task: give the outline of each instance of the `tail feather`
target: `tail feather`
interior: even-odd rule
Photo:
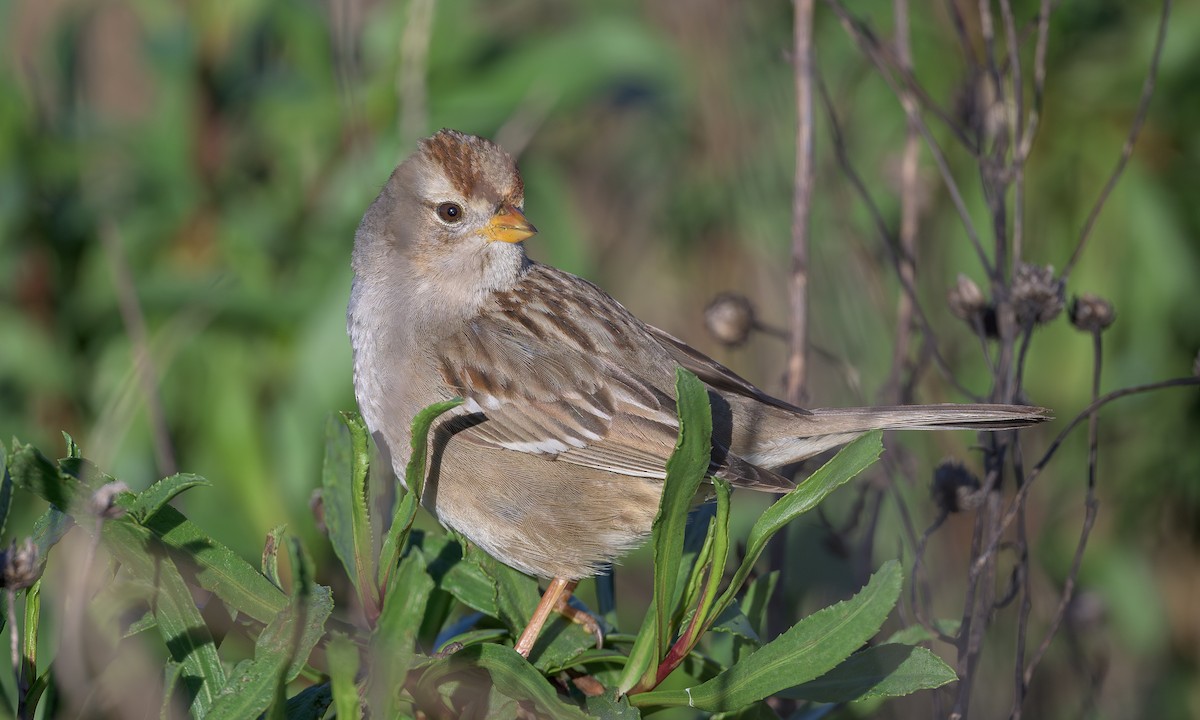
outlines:
[[[849,442],[864,433],[875,429],[896,430],[1003,430],[1023,428],[1051,419],[1049,411],[1040,407],[988,404],[943,404],[874,407],[813,409],[809,415],[771,415],[769,420],[755,424],[751,431],[735,435],[732,449],[747,462],[765,468],[772,469],[800,461]]]
[[[994,404],[939,404],[925,405],[816,409],[811,411],[828,432],[858,432],[880,429],[936,430],[1002,430],[1023,428],[1051,419],[1048,409],[1038,407]]]

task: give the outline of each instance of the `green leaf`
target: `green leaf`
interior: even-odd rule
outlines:
[[[838,665],[877,632],[895,604],[901,588],[901,571],[897,561],[888,561],[874,574],[864,589],[852,598],[824,609],[804,619],[744,660],[698,686],[684,689],[655,691],[631,696],[631,703],[638,707],[659,705],[672,706],[686,705],[711,712],[735,711],[784,690],[820,677]]]
[[[427,573],[423,555],[413,552],[401,562],[385,597],[377,626],[370,640],[370,652],[373,663],[367,686],[367,695],[372,717],[396,717],[398,696],[414,659],[416,638],[429,596],[434,588],[434,583]]]
[[[32,536],[41,558],[47,558],[51,548],[58,543],[74,524],[73,520],[70,516],[54,507],[50,507],[35,523]]]
[[[67,458],[80,459],[83,457],[81,449],[72,436],[65,431],[60,431],[64,439],[66,448],[66,454]]]
[[[588,697],[585,706],[589,716],[598,720],[640,720],[642,716],[639,710],[630,705],[627,696],[618,696],[614,690],[610,690],[603,695]]]
[[[334,633],[326,648],[333,702],[338,720],[358,720],[361,716],[361,707],[356,683],[356,679],[360,665],[360,657],[357,645],[346,634]]]
[[[342,412],[327,421],[325,433],[325,453],[322,474],[322,495],[325,525],[335,554],[341,562],[369,619],[378,616],[380,588],[376,583],[374,567],[375,555],[372,543],[368,507],[367,480],[369,469],[369,432],[358,413]]]
[[[155,514],[175,497],[184,491],[197,486],[211,486],[211,482],[200,476],[188,473],[180,473],[157,481],[148,488],[140,493],[130,502],[126,506],[127,511],[133,514],[140,519],[145,519]]]
[[[163,505],[157,512],[141,521],[141,525],[155,535],[179,557],[196,564],[195,578],[201,587],[216,594],[230,607],[263,623],[269,623],[287,604],[287,596],[242,558],[207,535],[170,505]],[[18,446],[9,457],[9,467],[16,485],[42,498],[63,512],[69,513],[72,508],[84,508],[92,492],[76,478],[60,472],[31,446]],[[151,534],[132,530],[116,536],[114,542],[129,544],[122,550],[128,554],[143,552]],[[52,545],[68,526],[65,516],[49,513],[45,518],[43,540]],[[104,523],[106,528],[117,525],[129,528],[139,528],[130,517]]]
[[[211,717],[252,720],[269,707],[275,715],[282,715],[286,698],[282,696],[284,686],[298,675],[313,648],[323,635],[325,623],[334,606],[329,588],[312,585],[312,564],[294,537],[290,546],[295,577],[293,595],[287,608],[264,629],[255,642],[254,659],[239,664],[233,675],[222,688],[210,711]]]
[[[220,688],[226,684],[226,675],[211,635],[194,602],[190,591],[172,560],[163,553],[153,551],[153,540],[145,530],[123,519],[103,523],[102,532],[106,546],[131,575],[141,581],[154,584],[156,591],[152,606],[158,630],[173,660],[182,666],[182,680],[191,698],[191,709],[194,715],[202,717],[208,713]]]
[[[680,430],[674,451],[667,464],[667,472],[660,506],[652,527],[654,560],[654,590],[651,608],[640,630],[619,685],[620,693],[626,693],[637,685],[653,686],[659,662],[666,654],[676,634],[671,622],[685,589],[679,578],[687,516],[700,484],[707,474],[711,458],[712,419],[706,387],[696,376],[682,368],[676,368],[676,393]]]
[[[497,604],[497,589],[494,581],[479,565],[471,560],[461,560],[452,565],[442,577],[440,587],[468,607],[492,617],[499,617],[499,611]]]
[[[411,423],[410,434],[411,451],[405,474],[405,484],[407,491],[398,502],[396,511],[383,542],[380,555],[379,576],[379,586],[387,588],[389,575],[398,562],[416,514],[417,507],[422,496],[424,480],[427,472],[428,438],[434,421],[443,414],[463,403],[463,399],[457,398],[432,404],[419,411]]]
[[[780,577],[780,570],[774,570],[766,574],[760,575],[746,585],[746,589],[740,602],[742,612],[750,622],[760,637],[766,634],[767,628],[767,610],[770,598],[774,592]]]
[[[56,466],[30,445],[17,445],[8,456],[6,469],[16,486],[41,498],[63,512],[67,512],[85,503],[90,493],[77,479],[60,473]]]
[[[793,688],[785,693],[788,697],[824,703],[838,703],[878,697],[894,697],[906,695],[920,690],[936,688],[958,680],[956,673],[935,654],[924,648],[889,643],[867,648],[854,654],[823,676]]]
[[[41,614],[41,598],[40,594],[42,581],[40,577],[34,584],[25,590],[25,604],[22,631],[20,674],[24,681],[31,685],[37,674],[37,651]],[[26,698],[27,707],[36,707],[37,698]]]
[[[772,536],[796,518],[814,508],[835,489],[846,483],[876,461],[883,450],[881,432],[873,431],[862,436],[845,447],[804,482],[770,506],[753,525],[747,541],[747,550],[744,558],[719,601],[715,605],[715,612],[721,613],[730,605]]]
[[[437,660],[429,664],[417,684],[424,688],[435,688],[444,680],[453,675],[474,669],[486,671],[494,688],[507,697],[532,703],[537,713],[559,720],[585,720],[588,716],[576,706],[562,701],[554,688],[543,675],[510,647],[494,644],[482,644],[468,647],[447,658]]]
[[[201,587],[215,594],[234,610],[263,623],[269,623],[284,609],[288,600],[287,595],[251,565],[227,547],[210,537],[170,505],[166,505],[144,522],[145,528],[151,531],[176,554],[195,564],[195,580]]]

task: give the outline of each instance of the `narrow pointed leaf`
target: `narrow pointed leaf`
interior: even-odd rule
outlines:
[[[396,717],[398,696],[415,657],[416,636],[434,583],[427,573],[424,558],[420,553],[413,552],[406,556],[397,569],[384,600],[379,620],[370,642],[370,652],[373,663],[367,690],[372,717]]]
[[[787,689],[819,677],[837,666],[877,632],[895,604],[901,588],[901,572],[898,562],[890,561],[873,575],[865,588],[852,598],[824,609],[805,618],[768,644],[715,677],[695,687],[642,693],[631,697],[631,703],[639,707],[659,705],[674,706],[686,705],[711,712],[735,711]]]
[[[622,694],[639,685],[652,685],[659,661],[664,657],[674,638],[675,630],[670,621],[685,589],[679,577],[687,517],[700,484],[706,475],[711,461],[712,420],[707,391],[703,383],[693,374],[681,368],[676,368],[676,392],[680,431],[674,451],[667,464],[667,472],[660,506],[652,527],[654,556],[654,590],[651,610],[639,633],[619,685]]]
[[[823,676],[786,691],[788,697],[826,703],[838,703],[877,697],[893,697],[906,695],[920,690],[937,688],[957,680],[957,676],[947,664],[927,649],[899,644],[884,644],[864,649],[856,653]]]
[[[330,675],[330,684],[336,713],[338,720],[358,720],[361,716],[361,707],[356,683],[356,679],[360,664],[360,657],[357,645],[346,635],[335,633],[326,648],[326,653]]]
[[[377,614],[379,591],[373,564],[375,556],[372,544],[368,507],[367,480],[370,462],[368,434],[364,421],[356,413],[342,412],[327,421],[325,433],[325,454],[322,472],[322,498],[324,506],[324,520],[331,544],[369,616]]]
[[[126,509],[140,519],[148,518],[156,513],[165,505],[181,493],[191,488],[199,486],[211,486],[210,482],[201,476],[188,473],[179,473],[157,481],[145,490],[138,494],[126,505]]]
[[[287,608],[266,627],[256,640],[254,659],[239,664],[233,675],[221,690],[210,712],[212,717],[252,720],[270,707],[267,717],[283,715],[287,698],[283,693],[286,684],[297,676],[315,645],[323,635],[325,623],[331,612],[333,604],[329,588],[313,585],[313,566],[294,537],[291,543],[292,566],[295,574],[293,595]]]
[[[471,668],[478,668],[487,672],[495,689],[505,696],[513,699],[532,703],[539,716],[551,717],[557,720],[585,720],[589,717],[575,705],[564,702],[559,698],[556,690],[543,675],[510,647],[494,644],[482,644],[468,647],[449,657],[430,663],[418,683],[425,688],[435,688],[446,677]]]

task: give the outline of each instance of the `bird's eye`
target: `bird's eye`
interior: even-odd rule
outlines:
[[[462,219],[463,211],[462,207],[458,204],[453,202],[444,202],[437,207],[436,211],[439,218],[446,223],[453,224],[458,222]]]

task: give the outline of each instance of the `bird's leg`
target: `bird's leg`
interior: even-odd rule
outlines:
[[[551,582],[543,595],[528,624],[522,633],[515,646],[517,652],[527,658],[541,630],[552,611],[558,608],[560,601],[569,597],[577,582],[556,576]]]
[[[518,653],[527,658],[551,612],[558,612],[573,622],[579,624],[596,637],[598,647],[602,647],[603,633],[597,620],[589,612],[572,607],[569,603],[573,591],[578,584],[578,580],[568,580],[564,578],[554,578],[543,595],[530,621],[522,633],[515,646]]]

